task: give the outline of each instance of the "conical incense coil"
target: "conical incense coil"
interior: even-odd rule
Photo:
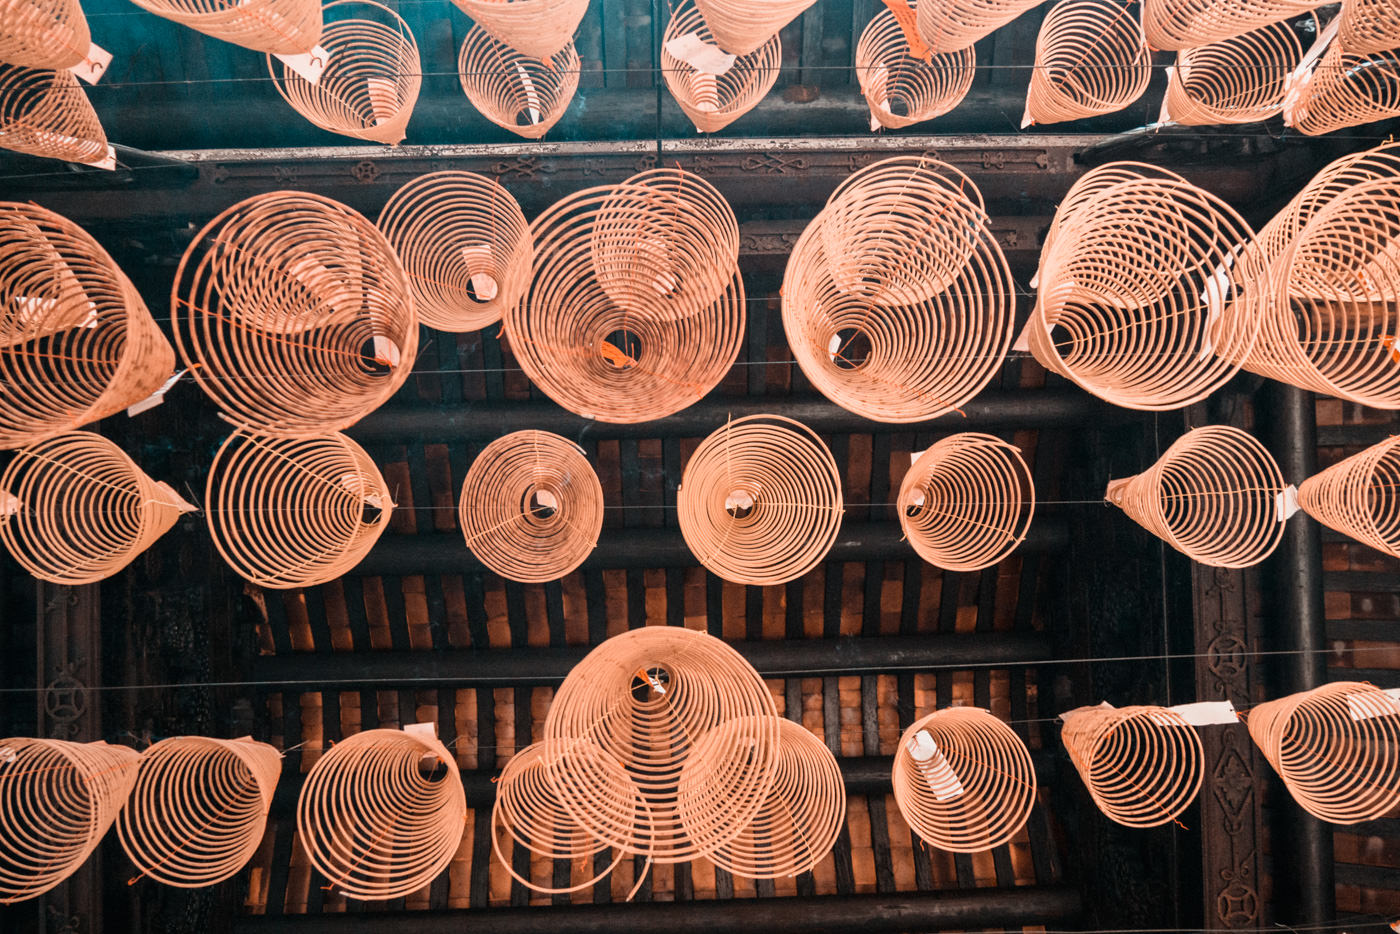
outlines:
[[[1244,431],[1228,426],[1209,426],[1192,430],[1172,444],[1151,468],[1139,475],[1110,482],[1105,500],[1122,508],[1129,517],[1177,550],[1200,563],[1216,567],[1241,568],[1256,565],[1274,551],[1283,536],[1285,483],[1276,463],[1264,446]]]
[[[789,259],[782,289],[782,310],[788,342],[805,375],[826,398],[863,417],[886,422],[921,421],[956,410],[978,394],[995,374],[1013,339],[1015,288],[1008,266],[973,189],[965,195],[951,187],[955,171],[939,163],[902,157],[872,165],[850,177],[803,234]]]
[[[629,631],[603,642],[570,672],[553,699],[544,724],[544,754],[549,780],[560,803],[587,834],[608,845],[664,863],[683,862],[702,853],[679,820],[677,796],[681,773],[698,739],[722,723],[744,717],[708,754],[733,765],[707,786],[695,789],[686,805],[692,813],[704,813],[705,843],[716,846],[739,834],[758,812],[773,782],[780,730],[771,694],[752,667],[735,650],[708,634],[677,627],[653,626]],[[623,767],[645,800],[641,812],[619,788],[611,764]]]
[[[572,43],[573,36],[588,7],[588,0],[452,0],[455,5],[474,20],[476,24],[501,42],[529,58],[547,61]]]
[[[934,847],[955,852],[970,853],[986,851],[1009,842],[1024,826],[1036,798],[1036,780],[1030,755],[1023,741],[1012,729],[984,709],[966,707],[940,709],[913,723],[902,735],[894,760],[892,779],[894,796],[901,813],[917,835]]]
[[[1390,0],[1348,0],[1342,3],[1337,41],[1341,48],[1353,54],[1364,55],[1400,49],[1400,7]]]
[[[335,201],[301,192],[274,192],[253,197],[229,207],[200,231],[182,258],[172,290],[171,307],[177,348],[199,384],[236,423],[272,436],[311,436],[347,427],[385,402],[407,378],[417,353],[418,321],[407,276],[388,240],[365,217]]]
[[[53,71],[0,65],[0,147],[25,154],[85,164],[99,164],[108,156],[107,139],[97,116],[75,76],[69,70]]]
[[[451,861],[463,836],[467,804],[455,757],[436,738],[390,729],[374,729],[351,735],[322,754],[307,776],[297,803],[297,831],[315,869],[325,876],[333,890],[355,900],[383,900],[404,896],[428,885]]]
[[[85,61],[91,44],[90,30],[78,0],[6,0],[0,7],[0,62],[39,69],[66,69]]]
[[[402,261],[421,321],[437,330],[466,333],[499,322],[504,309],[516,305],[528,286],[533,249],[527,222],[517,202],[500,183],[470,172],[444,171],[418,177],[398,189],[385,206],[376,223]]]
[[[734,420],[712,433],[697,448],[686,465],[677,495],[678,520],[686,543],[699,562],[717,576],[732,582],[756,585],[778,584],[799,578],[819,565],[835,542],[844,509],[840,476],[833,456],[818,436],[800,423],[777,415],[756,415]]]
[[[1299,506],[1316,520],[1377,550],[1400,558],[1400,436],[1392,437],[1348,458],[1305,480],[1298,488]]]
[[[604,495],[596,474],[577,444],[547,432],[529,430],[511,433],[493,441],[477,456],[466,476],[459,501],[459,519],[469,550],[491,570],[510,580],[539,583],[555,580],[575,570],[594,549],[603,523]]]
[[[1400,808],[1400,758],[1394,753],[1400,742],[1400,704],[1395,697],[1371,685],[1354,682],[1337,682],[1256,705],[1247,715],[1250,735],[1276,770],[1296,802],[1313,816],[1332,823],[1351,824],[1392,815]]]
[[[41,895],[59,885],[80,866],[97,847],[122,806],[134,782],[139,754],[130,748],[101,742],[79,743],[49,739],[13,738],[0,740],[0,801],[5,802],[5,819],[0,825],[0,904],[10,904]]]
[[[1011,22],[1027,11],[1039,5],[1043,0],[929,0],[916,8],[916,28],[923,42],[936,54],[955,52],[970,47],[1002,26]]]
[[[1169,77],[1162,112],[1163,120],[1182,125],[1242,124],[1263,121],[1282,112],[1288,76],[1297,68],[1304,51],[1295,31],[1289,23],[1276,23],[1234,38],[1181,51]]]
[[[696,0],[696,5],[716,42],[724,51],[736,55],[746,55],[756,50],[813,4],[816,0]]]
[[[1195,800],[1203,782],[1204,756],[1198,732],[1179,714],[1163,707],[1147,706],[1116,708],[1106,705],[1076,709],[1063,715],[1062,741],[1096,805],[1110,819],[1129,827],[1154,827],[1174,820]]]
[[[683,826],[715,865],[745,879],[771,879],[793,876],[813,869],[830,851],[846,821],[846,793],[841,771],[829,748],[801,724],[780,718],[778,751],[773,783],[759,810],[736,837],[729,825],[712,821],[708,808],[712,802],[706,789],[713,782],[727,782],[731,776],[747,767],[747,755],[735,759],[733,734],[746,734],[763,726],[744,718],[727,721],[701,737],[684,767],[679,784],[679,810]]]
[[[938,567],[956,571],[973,571],[993,566],[1009,556],[1024,539],[1034,514],[1035,496],[1032,476],[1017,448],[991,435],[963,432],[940,441],[922,453],[906,473],[900,488],[897,506],[903,533],[919,556]]]
[[[287,64],[268,56],[268,68],[279,94],[300,114],[318,127],[341,135],[395,145],[402,141],[421,87],[422,69],[416,41],[403,20],[392,10],[372,0],[334,0],[321,8],[326,20],[318,45],[326,51],[324,69],[314,85]]]
[[[936,118],[953,110],[964,98],[970,89],[976,70],[975,51],[972,45],[950,52],[928,53],[926,59],[911,49],[909,40],[892,10],[884,9],[877,13],[861,34],[855,53],[856,76],[875,123],[886,128],[897,129]]]
[[[712,73],[676,56],[672,50],[686,50],[693,41],[715,46],[715,39],[694,5],[686,3],[671,12],[661,50],[661,69],[667,86],[677,103],[701,133],[711,133],[722,129],[756,106],[775,84],[781,65],[781,46],[779,37],[775,34],[753,51],[737,57],[719,74]],[[717,63],[706,68],[719,68],[723,63]]]
[[[1048,11],[1038,36],[1023,125],[1066,122],[1119,111],[1136,101],[1146,90],[1152,76],[1152,56],[1129,6],[1110,0],[1062,0]]]
[[[166,484],[153,481],[112,442],[91,432],[70,432],[22,448],[0,475],[0,539],[16,561],[34,576],[54,584],[76,585],[94,583],[119,572],[174,525],[181,513],[195,509]]]
[[[311,52],[320,38],[322,27],[322,11],[319,0],[133,0],[136,4],[152,13],[208,35],[255,51],[273,54],[295,55]]]
[[[192,736],[164,739],[143,752],[138,766],[135,785],[117,823],[122,847],[141,875],[175,887],[193,888],[211,885],[232,877],[249,861],[262,842],[267,817],[282,767],[281,755],[274,747],[248,739],[228,740]]]
[[[98,242],[66,218],[38,206],[0,201],[0,380],[0,448],[14,448],[40,441],[108,416],[149,397],[166,381],[174,369],[175,353],[148,312],[136,289]]]
[[[478,111],[493,123],[527,139],[539,139],[563,116],[577,89],[581,65],[572,41],[556,52],[549,63],[523,55],[477,26],[468,33],[459,53],[458,74],[464,93]]]
[[[1291,109],[1285,107],[1285,124],[1307,135],[1320,135],[1385,119],[1400,116],[1400,58],[1400,49],[1360,55],[1349,52],[1335,42],[1310,71],[1297,78],[1297,100]]]
[[[1229,3],[1222,3],[1217,0],[1142,0],[1141,22],[1148,44],[1155,50],[1177,51],[1224,41],[1311,11],[1318,5],[1314,0],[1233,0]]]
[[[367,554],[387,526],[394,505],[387,484],[367,454],[354,442],[340,433],[301,439],[276,439],[239,431],[224,441],[211,466],[206,495],[211,535],[221,555],[240,576],[264,587],[283,589],[321,584],[346,574]]]

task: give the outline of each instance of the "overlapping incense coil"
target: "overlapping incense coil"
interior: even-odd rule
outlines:
[[[1025,12],[1039,5],[1044,0],[931,0],[919,4],[916,10],[916,26],[921,39],[936,54],[954,52],[969,47],[1002,26],[1008,24]]]
[[[66,218],[33,204],[0,202],[0,375],[0,448],[14,448],[40,441],[117,412],[151,395],[172,374],[175,354],[134,287],[98,242]]]
[[[1297,78],[1297,102],[1285,110],[1285,123],[1307,135],[1320,135],[1393,117],[1400,116],[1400,50],[1394,49],[1366,54],[1354,54],[1335,41],[1312,69]]]
[[[40,895],[54,888],[75,871],[97,847],[122,806],[136,778],[137,753],[130,748],[101,742],[79,743],[49,739],[13,738],[0,740],[0,801],[5,802],[5,820],[0,822],[0,904],[10,904]]]
[[[455,332],[478,330],[499,321],[504,309],[516,305],[528,286],[533,251],[529,226],[515,198],[498,182],[470,172],[444,171],[421,176],[399,188],[384,207],[377,224],[403,264],[421,322],[439,330]]]
[[[1282,539],[1285,483],[1276,463],[1264,446],[1244,431],[1228,426],[1207,426],[1190,431],[1170,446],[1150,469],[1133,477],[1110,482],[1105,499],[1123,509],[1128,516],[1174,548],[1198,562],[1215,567],[1240,568],[1255,565],[1272,553]]]
[[[1305,480],[1299,487],[1298,500],[1300,507],[1319,522],[1388,555],[1400,558],[1400,435],[1378,443]]]
[[[1035,494],[1031,473],[1017,448],[991,435],[963,432],[940,441],[922,453],[906,473],[899,491],[897,507],[905,538],[923,559],[945,570],[974,571],[995,565],[1012,553],[1024,539],[1034,514]]]
[[[0,8],[0,62],[21,66],[44,69],[65,69],[81,63],[87,56],[91,42],[90,30],[78,0],[7,0]]]
[[[1141,15],[1142,28],[1151,49],[1177,51],[1218,42],[1244,35],[1254,30],[1309,12],[1318,5],[1314,0],[1234,0],[1228,4],[1215,0],[1143,0]]]
[[[1024,826],[1036,798],[1036,779],[1028,750],[1018,735],[986,710],[968,707],[940,709],[914,722],[902,735],[894,760],[892,778],[893,790],[900,812],[916,834],[933,847],[955,852],[972,853],[988,850],[1009,842]]]
[[[318,45],[326,51],[324,69],[314,85],[290,67],[268,55],[268,68],[278,92],[292,107],[313,124],[332,133],[395,145],[402,141],[420,91],[423,71],[416,42],[406,24],[394,11],[372,0],[333,0],[322,8],[325,20]]]
[[[1144,706],[1116,708],[1106,705],[1079,708],[1063,715],[1062,741],[1096,805],[1110,819],[1129,827],[1154,827],[1174,820],[1195,800],[1204,779],[1204,754],[1198,732],[1179,714],[1164,707]]]
[[[208,35],[255,51],[273,54],[295,55],[309,52],[316,46],[322,30],[322,10],[319,0],[133,0],[137,5],[150,12]]]
[[[1344,51],[1359,55],[1378,53],[1400,49],[1400,8],[1390,0],[1346,0],[1342,4],[1337,42]]]
[[[855,71],[858,82],[875,122],[887,128],[896,129],[933,119],[951,111],[962,101],[970,89],[976,70],[975,49],[970,45],[956,51],[933,53],[926,59],[913,52],[903,28],[891,9],[881,9],[862,32],[855,53]]]
[[[503,43],[529,58],[547,61],[572,43],[573,36],[588,7],[588,0],[453,0],[454,4],[475,21],[477,25]]]
[[[273,436],[310,436],[347,427],[385,402],[408,377],[418,349],[418,320],[407,276],[388,240],[364,216],[330,199],[302,192],[272,192],[247,199],[225,210],[200,231],[182,258],[172,290],[171,307],[177,348],[198,383],[236,423]]]
[[[1062,0],[1048,11],[1038,36],[1023,124],[1052,124],[1116,112],[1135,102],[1146,90],[1152,76],[1152,56],[1129,6],[1112,0]]]
[[[141,875],[167,885],[190,888],[212,885],[232,877],[250,860],[262,842],[266,821],[282,766],[281,755],[274,747],[248,739],[228,740],[190,736],[169,738],[152,745],[141,756],[134,786],[117,824],[121,845]]]
[[[677,103],[700,132],[715,132],[730,124],[758,104],[775,84],[781,65],[781,46],[779,37],[775,34],[753,51],[737,57],[723,73],[717,75],[700,69],[672,54],[671,43],[693,34],[702,42],[713,45],[716,41],[694,4],[686,3],[671,12],[660,53],[662,73],[667,86]]]
[[[466,475],[459,504],[459,519],[469,550],[492,571],[511,580],[540,583],[555,580],[575,570],[594,549],[603,523],[604,496],[598,478],[581,450],[571,441],[547,432],[529,430],[510,433],[490,443],[477,457]]]
[[[1299,805],[1319,819],[1345,825],[1393,815],[1400,809],[1400,759],[1395,752],[1400,743],[1400,701],[1368,683],[1336,682],[1257,705],[1248,714],[1249,732]]]
[[[696,449],[686,465],[677,494],[678,519],[684,539],[697,560],[715,575],[732,582],[755,585],[781,584],[802,576],[820,564],[836,540],[843,512],[842,484],[834,458],[818,436],[800,423],[777,415],[757,415],[734,420],[712,433]]]
[[[1316,214],[1355,185],[1376,179],[1400,178],[1400,142],[1385,142],[1373,148],[1345,155],[1328,164],[1277,214],[1259,231],[1257,242],[1268,262],[1275,263]]]
[[[1234,38],[1181,51],[1169,76],[1162,112],[1162,121],[1185,125],[1241,124],[1262,121],[1282,112],[1288,77],[1298,66],[1304,50],[1296,32],[1289,23],[1276,23]]]
[[[479,25],[469,32],[459,52],[458,75],[464,93],[478,111],[493,123],[527,139],[539,139],[563,116],[577,89],[580,75],[580,60],[571,41],[555,53],[549,63],[524,55],[494,37]]]
[[[207,484],[206,501],[210,530],[219,553],[241,577],[268,588],[291,588],[321,584],[345,574],[367,554],[387,526],[394,506],[388,486],[367,453],[349,438],[336,433],[301,439],[276,439],[239,430],[229,437],[215,455]]]
[[[460,843],[466,818],[466,802],[460,775],[453,755],[438,740],[389,729],[373,729],[351,735],[322,754],[307,776],[297,804],[297,830],[314,868],[325,876],[333,890],[353,899],[380,900],[404,896],[429,884],[450,862]]]
[[[67,70],[52,71],[0,64],[0,147],[25,154],[77,163],[96,164],[106,159],[108,147],[107,139],[97,116],[75,76]]]
[[[698,9],[718,45],[726,52],[736,55],[746,55],[756,50],[813,4],[817,0],[695,0]]]

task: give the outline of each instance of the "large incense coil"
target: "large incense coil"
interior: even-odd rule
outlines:
[[[91,432],[70,432],[22,448],[0,476],[0,539],[16,561],[35,577],[55,584],[76,585],[95,583],[119,572],[174,525],[182,513],[195,509],[166,484],[153,481],[112,442]]]
[[[367,554],[387,526],[394,505],[387,484],[368,455],[351,439],[335,433],[305,439],[277,439],[237,430],[216,453],[207,484],[206,499],[211,534],[221,555],[239,575],[263,587],[286,589],[326,583],[348,572]]]
[[[730,582],[755,585],[775,585],[799,578],[819,565],[835,542],[844,509],[840,475],[829,449],[814,432],[794,420],[774,415],[757,415],[733,420],[711,434],[696,449],[687,463],[677,493],[678,520],[684,539],[697,560],[712,573]]]
[[[0,904],[10,904],[41,895],[59,885],[80,866],[97,847],[122,806],[136,778],[137,752],[127,747],[98,742],[78,743],[51,739],[13,738],[0,740],[0,798],[6,818],[0,824]]]
[[[138,765],[135,785],[116,823],[122,847],[141,875],[167,885],[192,888],[216,884],[237,874],[259,848],[282,767],[281,755],[274,747],[248,739],[227,740],[193,736],[164,739],[145,750]]]
[[[1247,714],[1250,734],[1298,804],[1318,819],[1340,824],[1351,824],[1392,815],[1400,808],[1400,759],[1395,752],[1400,743],[1400,701],[1372,685],[1358,682],[1336,682],[1260,704]]]
[[[464,93],[478,111],[493,123],[527,139],[539,139],[563,116],[577,89],[580,76],[580,60],[571,41],[555,54],[549,63],[522,54],[494,37],[478,25],[468,33],[459,53],[458,74]]]
[[[700,738],[682,772],[679,785],[679,810],[683,825],[713,864],[738,876],[754,879],[776,879],[810,871],[829,853],[845,823],[846,797],[842,772],[828,747],[799,723],[784,718],[779,721],[779,748],[772,785],[756,815],[733,837],[730,828],[707,821],[705,789],[713,782],[727,783],[731,774],[747,767],[746,761],[732,759],[733,734],[755,732],[763,726],[745,718],[726,721]]]
[[[1204,778],[1204,754],[1198,732],[1179,714],[1163,707],[1143,706],[1116,708],[1107,705],[1079,708],[1063,715],[1062,741],[1096,805],[1110,819],[1129,827],[1153,827],[1175,820],[1196,798]]]
[[[962,101],[970,89],[976,71],[975,50],[971,45],[957,51],[934,53],[926,60],[911,51],[909,40],[891,9],[881,9],[862,32],[855,53],[855,71],[861,91],[877,124],[894,130],[933,119],[951,111]]]
[[[1146,90],[1152,76],[1152,55],[1128,6],[1112,0],[1062,0],[1047,13],[1037,39],[1035,61],[1027,94],[1025,122],[1044,125],[1118,112],[1136,101]]]
[[[474,20],[476,24],[501,42],[529,58],[547,61],[572,43],[573,36],[588,7],[588,0],[460,0],[452,0],[455,5]]]
[[[916,28],[921,39],[935,54],[955,52],[968,47],[1040,4],[1043,0],[929,0],[918,5],[916,11]]]
[[[489,569],[510,580],[539,583],[555,580],[575,570],[594,549],[603,523],[604,496],[598,478],[581,450],[573,442],[547,431],[518,431],[492,441],[477,457],[466,475],[459,503],[459,521],[469,549]]]
[[[912,830],[931,846],[955,852],[968,853],[987,851],[1010,841],[1026,823],[1036,797],[1036,778],[1027,746],[1012,729],[984,709],[955,706],[936,711],[913,723],[902,735],[893,763],[892,784],[897,806]],[[919,733],[926,733],[928,738],[921,743]]]
[[[1263,121],[1282,112],[1288,76],[1297,68],[1304,51],[1296,32],[1289,23],[1276,23],[1238,37],[1181,51],[1169,77],[1163,105],[1163,120],[1182,125],[1242,124]]]
[[[955,571],[973,571],[992,566],[1009,556],[1024,539],[1034,514],[1035,498],[1033,480],[1019,449],[993,436],[975,433],[960,433],[939,441],[916,458],[900,485],[897,507],[905,538],[922,558],[938,567]]]
[[[732,648],[705,633],[677,627],[654,626],[628,631],[601,644],[574,667],[555,695],[544,724],[544,754],[550,782],[562,805],[582,829],[602,843],[664,863],[681,862],[702,854],[686,827],[698,829],[709,846],[719,846],[736,836],[758,812],[772,784],[779,743],[779,727],[772,696],[753,668]],[[688,790],[686,826],[678,814],[678,781],[698,739],[722,723],[740,718],[744,720],[709,747],[707,754],[734,765],[704,786]],[[619,788],[611,763],[621,764],[646,802],[641,812],[629,793]]]
[[[719,47],[730,54],[746,55],[756,50],[813,4],[817,0],[696,0],[696,6]]]
[[[1285,108],[1285,123],[1307,135],[1320,135],[1385,119],[1400,116],[1400,51],[1395,49],[1361,55],[1347,51],[1335,41],[1311,70],[1298,78],[1297,99],[1290,110]]]
[[[1390,0],[1345,0],[1341,6],[1339,30],[1336,41],[1342,49],[1353,54],[1363,55],[1400,49],[1400,7]]]
[[[466,819],[466,800],[454,755],[439,740],[392,729],[373,729],[351,735],[322,754],[307,776],[297,803],[297,830],[313,866],[327,879],[332,889],[352,899],[381,900],[404,896],[428,885],[451,861],[460,843]]]
[[[1198,562],[1215,567],[1242,568],[1255,565],[1272,553],[1282,539],[1285,483],[1276,463],[1265,447],[1246,432],[1227,426],[1209,426],[1192,430],[1172,444],[1148,471],[1110,483],[1105,498],[1170,546]]]
[[[377,223],[403,264],[421,322],[439,330],[457,332],[475,331],[499,321],[504,309],[516,305],[528,286],[533,251],[528,224],[517,202],[499,182],[470,172],[444,171],[418,177],[398,189],[385,206]]]
[[[1319,4],[1314,0],[1236,0],[1224,4],[1216,0],[1142,0],[1141,23],[1148,44],[1155,50],[1178,51],[1227,40],[1311,11]]]
[[[152,13],[208,35],[255,51],[273,54],[295,55],[310,52],[316,46],[322,30],[322,11],[319,0],[133,0],[136,4]]]
[[[660,53],[662,73],[667,86],[677,103],[700,132],[709,133],[718,131],[752,109],[774,87],[781,65],[781,46],[779,37],[775,34],[753,51],[739,56],[721,75],[711,74],[675,57],[667,46],[674,40],[693,34],[705,43],[715,45],[714,38],[695,6],[687,3],[674,10],[668,22]]]
[[[286,64],[268,56],[268,68],[277,90],[288,103],[311,123],[328,131],[350,137],[396,145],[404,139],[407,125],[420,91],[423,71],[416,42],[404,21],[392,10],[372,0],[333,0],[321,9],[326,19],[318,44],[326,52],[324,70],[314,85]]]
[[[91,44],[89,27],[78,0],[5,0],[0,5],[0,62],[27,67],[46,69],[66,69],[85,61]]]
[[[1305,480],[1299,487],[1298,500],[1300,507],[1319,522],[1388,555],[1400,558],[1400,435],[1378,443]]]
[[[106,158],[108,149],[107,139],[97,116],[75,75],[66,70],[52,71],[0,64],[0,147],[25,154],[85,164],[98,164]]]
[[[148,312],[136,289],[98,242],[66,218],[33,204],[0,202],[0,339],[0,448],[13,448],[40,441],[113,414],[150,396],[172,373],[176,354]]]
[[[408,279],[390,242],[364,216],[330,199],[301,192],[272,192],[247,199],[225,210],[201,230],[183,256],[172,288],[171,307],[177,348],[198,383],[236,423],[273,436],[310,436],[347,427],[385,402],[407,378],[418,351],[418,320]]]

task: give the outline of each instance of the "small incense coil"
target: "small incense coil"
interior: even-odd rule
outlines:
[[[1111,0],[1062,0],[1048,11],[1038,36],[1023,125],[1072,121],[1119,111],[1136,101],[1146,90],[1152,76],[1152,55],[1128,6]]]
[[[842,482],[834,459],[820,437],[797,421],[774,415],[757,415],[733,420],[707,437],[691,455],[677,492],[678,519],[685,542],[700,563],[717,576],[735,583],[758,585],[780,584],[803,576],[821,563],[836,540],[843,512]]]
[[[1296,103],[1285,109],[1285,123],[1306,135],[1320,135],[1393,117],[1400,116],[1400,51],[1395,49],[1363,55],[1350,53],[1335,42],[1310,71],[1298,78]]]
[[[1009,556],[1023,542],[1035,511],[1034,483],[1019,449],[991,435],[963,432],[940,441],[922,453],[906,473],[900,488],[897,507],[903,532],[916,552],[925,560],[945,570],[974,571],[993,566]]]
[[[390,242],[364,216],[330,199],[302,192],[271,192],[238,202],[206,225],[183,255],[172,290],[171,305],[177,349],[198,383],[236,423],[275,437],[309,437],[347,427],[385,402],[406,381],[418,351],[418,322],[408,279]]]
[[[1141,23],[1148,44],[1155,50],[1178,51],[1228,40],[1311,11],[1319,5],[1313,0],[1235,0],[1229,3],[1221,3],[1216,0],[1142,0]]]
[[[1400,808],[1400,760],[1394,752],[1400,743],[1400,706],[1395,698],[1368,683],[1336,682],[1257,705],[1248,714],[1249,733],[1299,805],[1318,819],[1340,824],[1352,824],[1392,815]]]
[[[1192,430],[1172,444],[1151,468],[1139,475],[1110,482],[1104,498],[1166,543],[1197,562],[1214,567],[1239,568],[1254,566],[1272,553],[1282,538],[1284,522],[1282,501],[1286,486],[1276,462],[1262,444],[1245,432],[1229,426],[1209,426]]]
[[[351,735],[324,752],[307,775],[297,805],[297,831],[313,866],[326,877],[331,887],[351,899],[384,900],[404,896],[426,886],[451,862],[463,834],[467,808],[460,775],[453,755],[437,739],[390,729],[373,729]]]
[[[459,504],[459,521],[469,549],[487,568],[512,581],[541,583],[559,579],[577,568],[595,548],[603,520],[604,496],[599,480],[581,449],[571,441],[547,432],[529,430],[508,434],[491,442],[477,457],[466,475]]]
[[[98,242],[70,220],[36,205],[0,201],[0,360],[0,448],[15,448],[43,440],[116,413],[152,395],[172,373],[176,354],[148,312],[136,289]]]
[[[547,61],[572,43],[573,36],[588,7],[588,0],[460,0],[452,0],[456,6],[474,20],[476,24],[501,42],[528,58]]]
[[[478,26],[468,33],[459,53],[458,74],[464,93],[478,111],[493,123],[527,139],[539,139],[563,116],[578,87],[581,65],[572,41],[556,52],[550,63],[523,55]]]
[[[701,133],[711,133],[720,130],[754,108],[772,88],[779,74],[782,53],[779,37],[775,34],[753,51],[739,56],[722,74],[710,74],[674,56],[670,50],[671,43],[693,33],[704,43],[716,45],[714,37],[694,5],[686,2],[671,13],[661,48],[661,69],[667,86],[677,103]]]
[[[286,64],[268,56],[268,68],[277,90],[294,109],[317,127],[345,136],[396,145],[405,138],[407,126],[420,91],[423,71],[416,42],[406,23],[394,11],[372,0],[333,0],[321,9],[326,19],[318,44],[326,51],[325,66],[317,84],[312,84]],[[355,18],[330,19],[332,9]]]
[[[7,0],[0,8],[0,62],[32,68],[62,70],[78,64],[86,59],[91,43],[89,27],[78,0]]]
[[[746,55],[758,49],[811,6],[816,0],[695,0],[696,6],[719,47],[730,54]]]
[[[140,873],[164,884],[184,888],[197,888],[221,882],[238,873],[259,848],[282,767],[281,755],[274,747],[248,739],[228,740],[192,736],[170,738],[152,745],[140,756],[135,785],[116,825],[123,849]]]
[[[1169,77],[1162,110],[1163,120],[1182,125],[1242,124],[1263,121],[1282,112],[1288,77],[1299,66],[1304,50],[1295,31],[1289,23],[1276,23],[1238,37],[1181,51]]]
[[[350,439],[337,433],[302,439],[276,439],[239,431],[229,437],[213,458],[206,493],[210,530],[218,551],[239,575],[260,586],[282,589],[322,584],[348,573],[372,547],[387,526],[394,506],[388,486],[366,452]]]
[[[1327,526],[1388,555],[1400,558],[1400,435],[1378,443],[1305,480],[1298,488],[1299,506],[1312,517]]]
[[[583,831],[602,843],[664,863],[682,862],[702,853],[678,815],[678,781],[697,739],[724,722],[743,719],[707,748],[707,754],[732,765],[689,794],[686,811],[708,844],[729,842],[757,815],[773,783],[779,743],[779,724],[772,696],[756,672],[734,649],[708,634],[678,627],[654,626],[631,630],[603,642],[575,666],[556,693],[544,723],[544,759],[557,800]],[[641,815],[618,785],[612,763],[622,766],[646,802]]]
[[[108,156],[107,139],[97,116],[74,74],[66,70],[55,71],[0,65],[0,147],[29,155],[86,164],[99,164]]]
[[[5,802],[5,820],[0,823],[0,904],[11,904],[41,895],[59,885],[80,866],[97,847],[127,797],[136,778],[137,752],[127,747],[100,742],[80,743],[49,739],[13,738],[0,740],[0,801]]]
[[[322,30],[322,11],[319,0],[132,0],[139,6],[154,14],[181,24],[202,33],[258,52],[289,55],[308,53],[316,46]]]
[[[1002,26],[1011,22],[1027,11],[1039,5],[1043,0],[929,0],[918,5],[916,11],[916,27],[921,40],[936,54],[950,53],[970,47]]]
[[[953,852],[972,853],[989,850],[1009,842],[1026,823],[1036,796],[1036,780],[1030,755],[1022,739],[1007,725],[982,708],[956,707],[935,711],[912,724],[902,735],[894,760],[892,776],[893,792],[900,811],[915,833],[932,846]]]
[[[1400,9],[1390,0],[1346,0],[1341,5],[1339,30],[1336,41],[1344,51],[1359,55],[1375,54],[1400,49]]]
[[[1204,778],[1204,754],[1198,732],[1178,713],[1158,706],[1137,706],[1118,709],[1107,705],[1079,708],[1063,715],[1062,741],[1096,805],[1108,818],[1128,827],[1154,827],[1173,821],[1195,800]]]
[[[953,110],[964,98],[970,89],[976,70],[975,50],[971,44],[959,50],[932,54],[925,60],[911,50],[909,40],[891,9],[881,9],[862,32],[855,53],[855,70],[861,91],[870,108],[873,121],[886,128],[897,129],[936,118]]]
[[[499,322],[504,309],[515,305],[528,287],[533,250],[528,224],[517,202],[499,182],[470,172],[444,171],[418,177],[399,188],[384,207],[377,224],[403,263],[421,322],[441,331],[468,332]]]
[[[679,783],[679,813],[689,836],[700,843],[705,856],[717,866],[745,879],[776,879],[810,871],[829,853],[846,822],[846,794],[842,773],[829,748],[800,723],[779,718],[779,748],[772,785],[756,814],[735,837],[730,827],[709,821],[707,787],[713,782],[728,783],[732,774],[748,767],[747,755],[735,760],[733,734],[754,732],[763,727],[744,718],[726,721],[701,737],[683,769]]]

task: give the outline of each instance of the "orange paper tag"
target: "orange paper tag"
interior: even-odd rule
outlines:
[[[911,56],[927,62],[931,60],[932,53],[929,47],[922,39],[916,27],[915,11],[908,5],[907,0],[882,0],[894,16],[904,35]]]

